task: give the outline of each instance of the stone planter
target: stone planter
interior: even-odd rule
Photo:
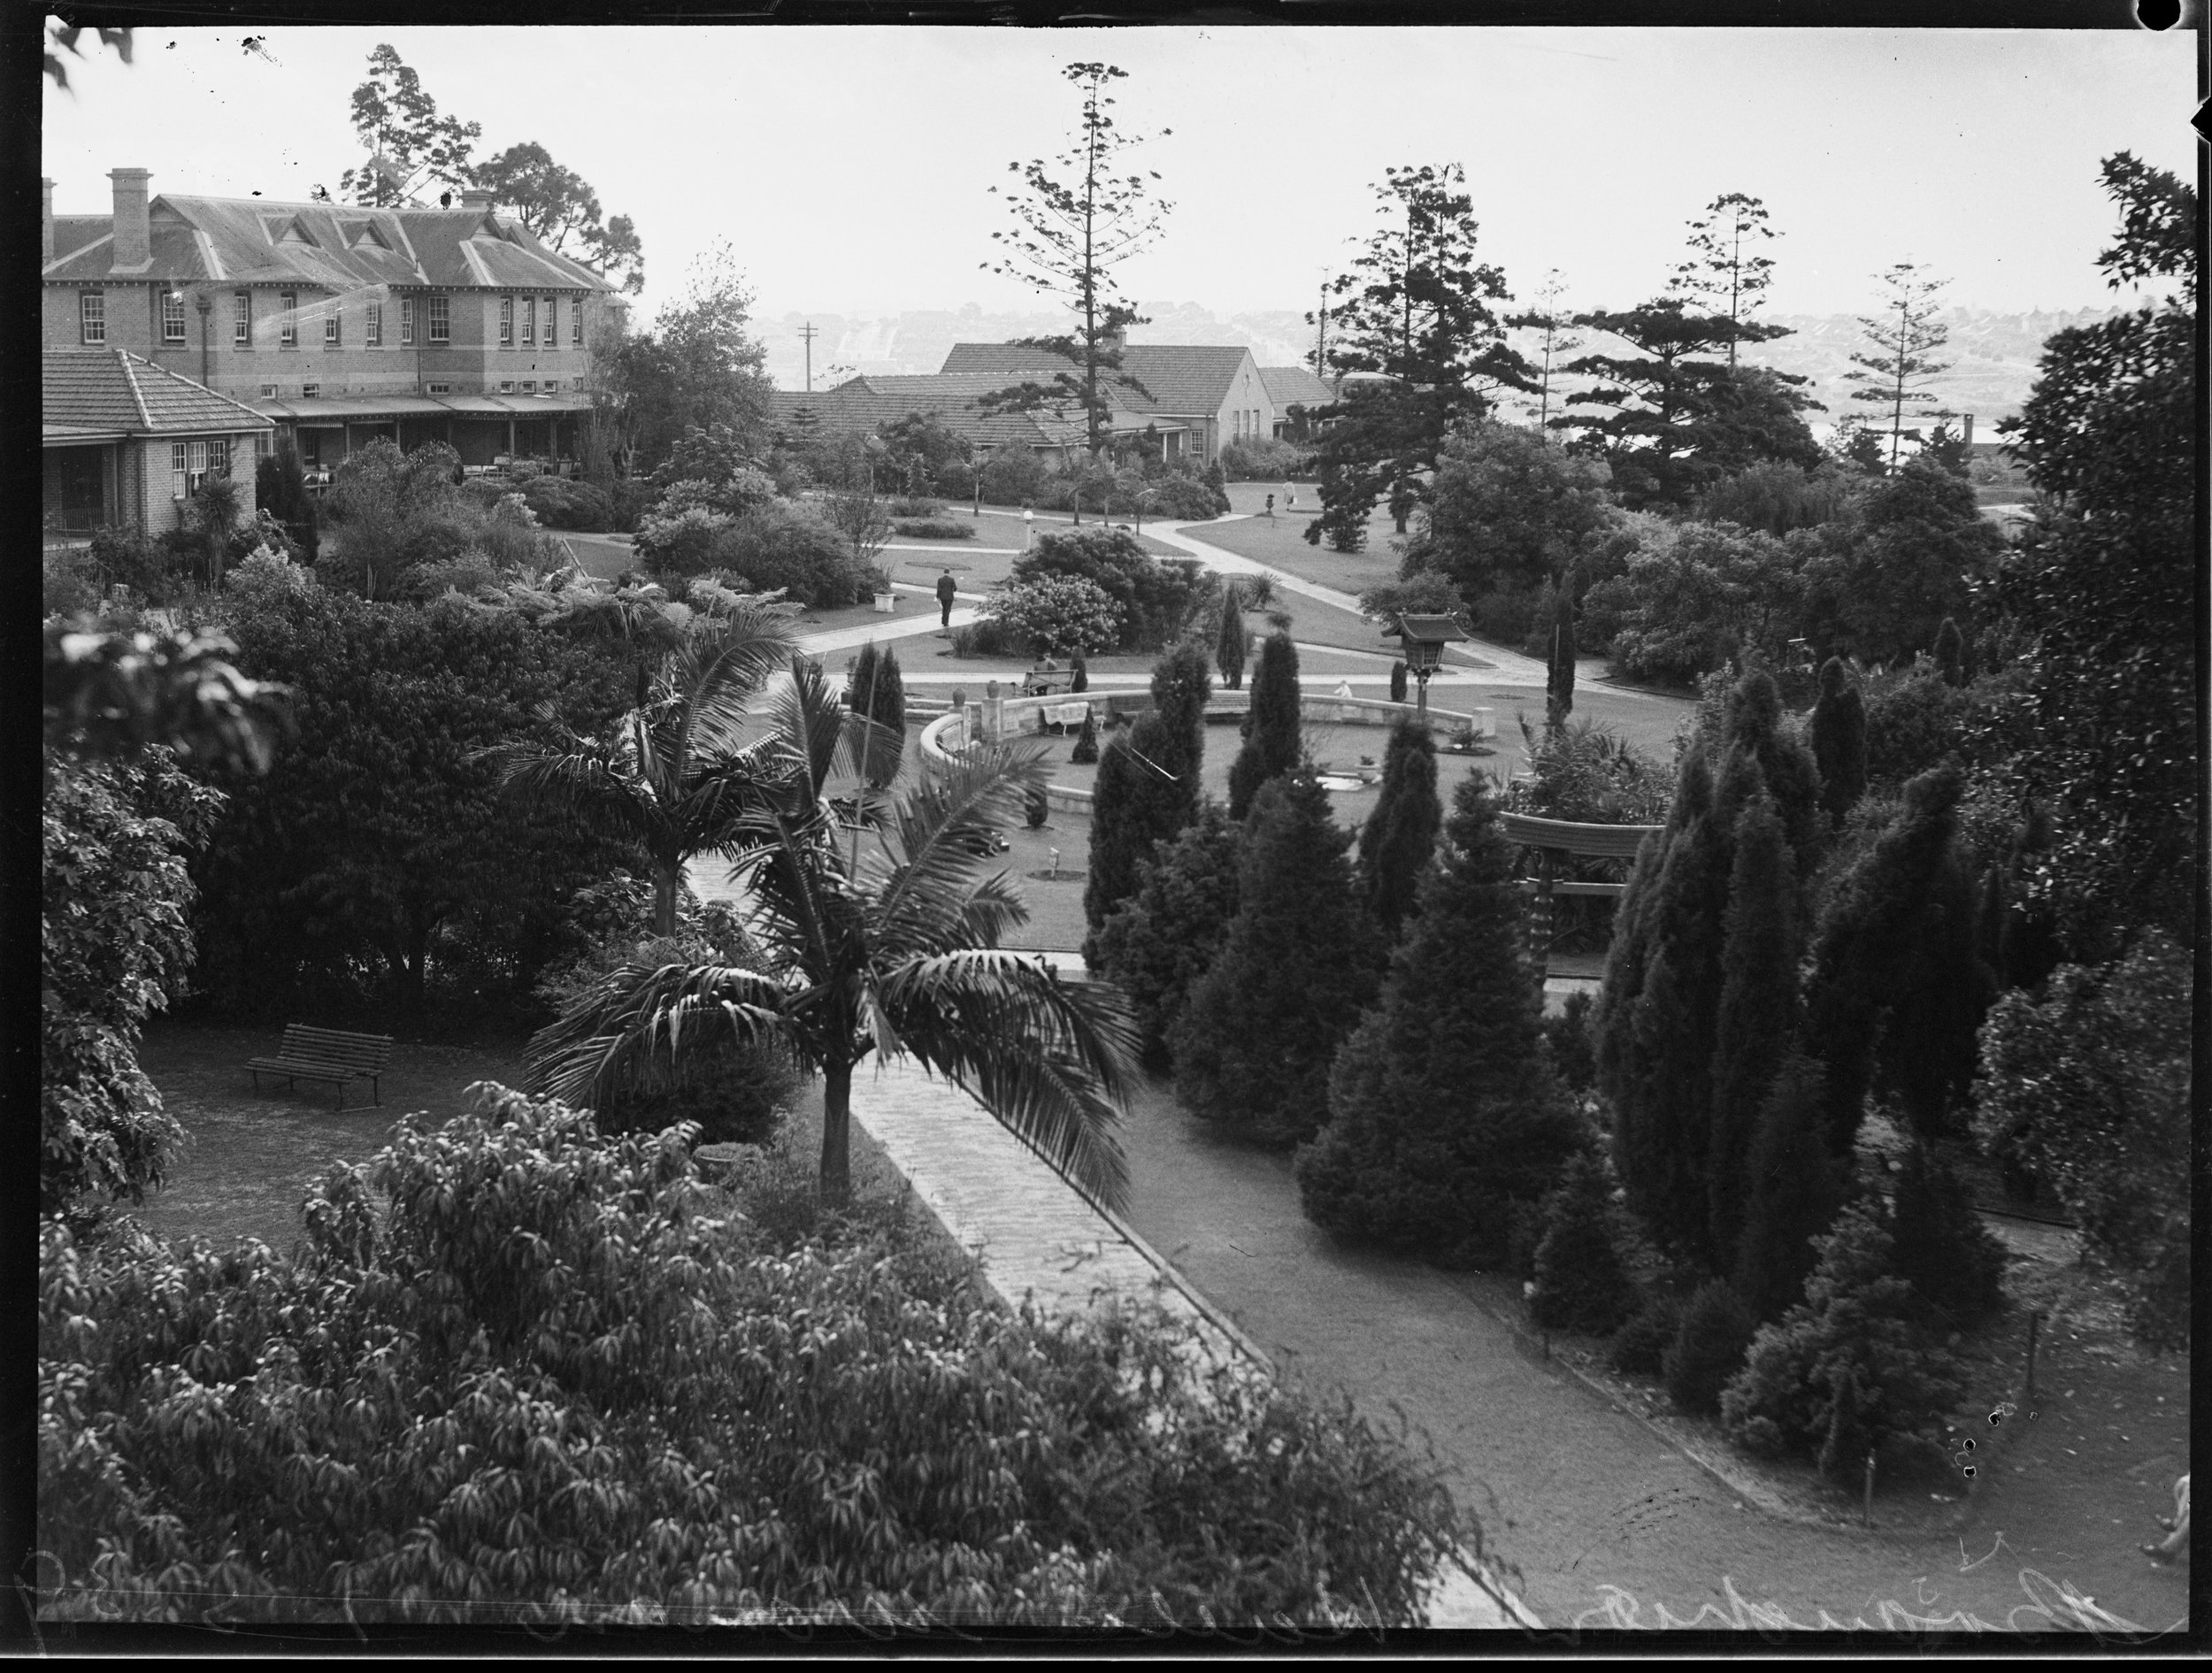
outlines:
[[[895,592],[878,592],[874,595],[874,608],[877,613],[894,613],[896,600]]]

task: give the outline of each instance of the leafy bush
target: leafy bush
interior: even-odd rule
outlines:
[[[633,548],[641,567],[654,575],[688,575],[715,565],[718,561],[718,539],[733,526],[734,518],[696,504],[669,515],[657,509],[640,519]]]
[[[1016,445],[994,449],[979,469],[981,497],[988,503],[1005,506],[1033,505],[1047,488],[1050,472],[1032,449]]]
[[[449,560],[414,565],[401,572],[391,589],[395,597],[422,604],[451,590],[471,596],[480,587],[497,587],[502,579],[500,571],[483,552],[470,549]]]
[[[44,614],[66,616],[92,615],[100,612],[107,594],[88,553],[84,549],[48,547],[42,553],[42,607]]]
[[[1661,1370],[1671,1400],[1681,1410],[1694,1415],[1709,1415],[1719,1410],[1724,1385],[1738,1370],[1753,1339],[1756,1322],[1732,1286],[1716,1279],[1698,1288],[1683,1309],[1675,1339],[1665,1349]]]
[[[1618,1327],[1634,1308],[1636,1296],[1619,1255],[1610,1182],[1601,1164],[1588,1155],[1569,1157],[1562,1183],[1547,1201],[1544,1235],[1536,1250],[1532,1317],[1541,1326],[1601,1335]]]
[[[1959,752],[1978,705],[1974,695],[1950,686],[1931,664],[1892,673],[1867,675],[1863,683],[1865,777],[1870,787],[1893,787],[1939,764],[1947,756]]]
[[[1124,610],[1121,636],[1116,648],[1125,651],[1147,651],[1171,646],[1202,618],[1218,586],[1217,579],[1192,560],[1155,560],[1129,534],[1118,529],[1087,528],[1039,534],[1033,548],[1013,564],[1012,579],[1016,584],[1053,575],[1089,581],[1102,589]]]
[[[1583,601],[1594,639],[1609,641],[1615,670],[1631,679],[1687,684],[1751,651],[1772,664],[1789,661],[1787,642],[1799,619],[1805,549],[1768,534],[1723,525],[1686,522],[1648,527],[1620,574],[1592,585]]]
[[[1955,1362],[1914,1320],[1911,1286],[1893,1273],[1892,1234],[1878,1202],[1847,1206],[1832,1231],[1818,1240],[1818,1262],[1806,1286],[1806,1299],[1777,1324],[1759,1327],[1745,1364],[1721,1393],[1722,1423],[1731,1439],[1754,1453],[1810,1455],[1831,1476],[1846,1476],[1867,1452],[1893,1438],[1932,1434],[1964,1391]]]
[[[541,476],[526,481],[520,491],[530,509],[547,527],[578,532],[604,532],[614,526],[615,509],[610,495],[591,484],[555,476]]]
[[[1039,574],[994,591],[984,608],[983,618],[995,623],[1005,638],[1028,645],[1040,656],[1077,649],[1097,653],[1117,648],[1124,635],[1125,615],[1123,606],[1094,581],[1056,574]]]
[[[2131,1330],[2146,1343],[2161,1347],[2186,1344],[2190,1328],[2191,1024],[2193,984],[2188,954],[2154,930],[2124,959],[2101,968],[2062,964],[2051,974],[2039,998],[2029,992],[2010,992],[1997,1001],[1981,1030],[1974,1131],[1986,1153],[2046,1182],[2080,1225],[2085,1251],[2118,1277],[2125,1292]]]
[[[1033,654],[1026,642],[1017,635],[1006,623],[987,616],[950,629],[950,648],[953,656],[996,659],[1023,656]]]
[[[1281,439],[1258,437],[1224,444],[1218,454],[1224,475],[1231,481],[1259,480],[1274,481],[1286,480],[1310,467],[1315,457],[1313,451]]]
[[[784,590],[789,598],[813,609],[834,609],[866,600],[872,592],[872,578],[841,533],[804,506],[780,499],[737,518],[711,542],[710,567],[726,569],[745,579],[752,591]]]
[[[974,466],[967,460],[950,460],[937,472],[933,480],[933,486],[938,494],[952,500],[971,499],[976,497],[976,473]]]
[[[901,518],[930,519],[941,517],[947,508],[941,501],[924,496],[902,496],[890,499],[887,507],[887,514],[895,518]]]
[[[1594,1086],[1595,1068],[1594,1048],[1589,1017],[1594,1003],[1587,990],[1578,989],[1566,996],[1561,1014],[1545,1017],[1541,1026],[1553,1070],[1565,1089],[1577,1094],[1586,1092]]]
[[[863,1219],[794,1242],[730,1216],[731,1197],[696,1180],[680,1133],[603,1139],[586,1116],[487,1086],[475,1112],[439,1127],[411,1116],[368,1165],[334,1167],[309,1192],[306,1246],[296,1265],[256,1244],[100,1255],[50,1223],[41,1248],[39,1531],[53,1616],[351,1621],[706,1622],[709,1612],[798,1611],[817,1618],[1057,1624],[1264,1620],[1416,1623],[1425,1590],[1455,1543],[1477,1539],[1434,1473],[1356,1418],[1200,1355],[1187,1327],[1133,1308],[1065,1326],[983,1306],[964,1264]],[[773,1171],[741,1205],[780,1219]]]
[[[1608,1359],[1612,1370],[1625,1375],[1656,1377],[1663,1375],[1665,1356],[1681,1331],[1682,1308],[1672,1297],[1657,1294],[1647,1297],[1616,1334],[1609,1346]]]
[[[1402,613],[1462,614],[1466,603],[1448,577],[1435,572],[1425,570],[1367,589],[1359,595],[1359,607],[1363,614],[1379,620]]]
[[[92,579],[102,596],[113,586],[123,585],[149,604],[158,606],[167,603],[182,581],[176,556],[158,540],[134,528],[103,527],[94,532],[88,555]]]
[[[1208,520],[1225,514],[1232,509],[1225,492],[1198,476],[1174,472],[1148,483],[1147,514],[1161,520],[1178,521]]]
[[[894,529],[898,535],[911,539],[953,540],[972,539],[977,532],[973,521],[939,517],[895,521]]]

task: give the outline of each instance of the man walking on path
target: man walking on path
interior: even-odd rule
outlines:
[[[941,605],[941,627],[949,629],[950,613],[956,594],[956,584],[949,568],[941,575],[935,587],[935,593]]]

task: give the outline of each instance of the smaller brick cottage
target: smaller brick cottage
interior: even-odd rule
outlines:
[[[251,408],[125,350],[47,349],[42,356],[42,508],[49,542],[87,539],[97,526],[129,527],[157,535],[181,526],[188,502],[210,478],[230,476],[240,487],[242,517],[253,516],[255,466],[276,426]]]

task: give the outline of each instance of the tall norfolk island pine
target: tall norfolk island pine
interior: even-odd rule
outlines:
[[[1346,852],[1350,838],[1331,818],[1328,794],[1310,771],[1302,771],[1264,786],[1256,802],[1238,886],[1238,908],[1225,943],[1169,1032],[1179,1101],[1194,1114],[1262,1142],[1283,1147],[1309,1138],[1327,1120],[1329,1068],[1337,1046],[1376,990],[1381,958],[1376,932],[1356,898]]]
[[[1298,1155],[1297,1175],[1307,1216],[1340,1237],[1373,1241],[1449,1261],[1498,1262],[1505,1257],[1510,1203],[1538,1201],[1557,1184],[1564,1160],[1586,1146],[1579,1120],[1554,1076],[1542,1044],[1540,986],[1525,958],[1514,851],[1502,834],[1486,782],[1474,775],[1461,781],[1436,865],[1425,875],[1413,925],[1394,953],[1380,1000],[1343,1046],[1330,1078],[1328,1126]]]
[[[1229,774],[1229,811],[1232,818],[1245,818],[1261,786],[1296,766],[1302,753],[1297,653],[1286,632],[1278,629],[1263,641],[1257,668],[1253,678],[1250,708],[1244,731],[1244,742]]]

